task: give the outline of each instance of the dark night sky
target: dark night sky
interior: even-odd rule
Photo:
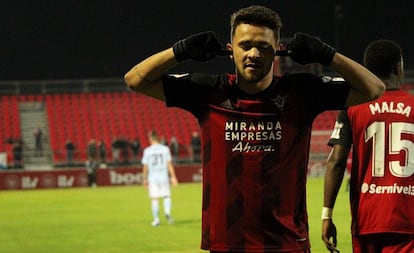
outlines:
[[[229,28],[229,16],[232,11],[250,4],[254,1],[237,0],[163,0],[107,1],[99,0],[0,0],[0,80],[17,80],[120,77],[133,65],[147,56],[169,46],[176,41],[191,34],[205,30],[214,30],[227,43]],[[414,1],[410,0],[378,1],[372,0],[314,0],[266,0],[253,3],[266,5],[278,11],[283,21],[282,36],[290,37],[297,31],[309,33],[319,37],[327,43],[337,46],[341,52],[361,62],[363,49],[372,39],[387,38],[395,40],[403,46],[406,68],[414,68],[414,44],[412,40],[414,23]],[[200,67],[213,71],[229,67],[227,60],[220,59],[214,64],[193,64],[189,67],[196,69]],[[343,16],[337,29],[340,35],[335,38],[334,9],[339,3],[342,7],[341,12]]]

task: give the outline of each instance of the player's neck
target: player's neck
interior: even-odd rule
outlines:
[[[273,79],[273,75],[269,76],[267,76],[261,80],[256,82],[250,82],[246,80],[237,79],[237,84],[240,90],[247,94],[252,95],[256,94],[264,90],[271,85]]]

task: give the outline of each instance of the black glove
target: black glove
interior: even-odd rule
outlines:
[[[218,55],[228,55],[228,52],[224,49],[224,45],[219,39],[213,31],[207,31],[196,34],[184,39],[177,42],[172,46],[176,60],[179,62],[189,59],[196,60],[196,61],[205,62],[214,58]]]
[[[301,64],[307,64],[317,62],[326,66],[330,65],[336,51],[334,48],[323,42],[317,38],[304,33],[296,33],[293,38],[287,46],[287,47],[290,52],[290,56],[292,60]]]

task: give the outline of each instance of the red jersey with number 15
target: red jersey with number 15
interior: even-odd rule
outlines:
[[[398,90],[390,90],[377,100],[349,108],[347,112],[351,128],[353,141],[353,150],[351,176],[351,206],[354,218],[352,226],[353,234],[365,234],[387,232],[407,233],[414,234],[414,113],[414,97],[406,92]]]

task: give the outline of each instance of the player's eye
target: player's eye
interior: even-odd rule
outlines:
[[[242,43],[239,45],[244,51],[248,51],[252,49],[253,48],[255,48],[261,52],[265,53],[266,52],[270,50],[274,51],[273,50],[273,48],[270,44],[264,43]]]

